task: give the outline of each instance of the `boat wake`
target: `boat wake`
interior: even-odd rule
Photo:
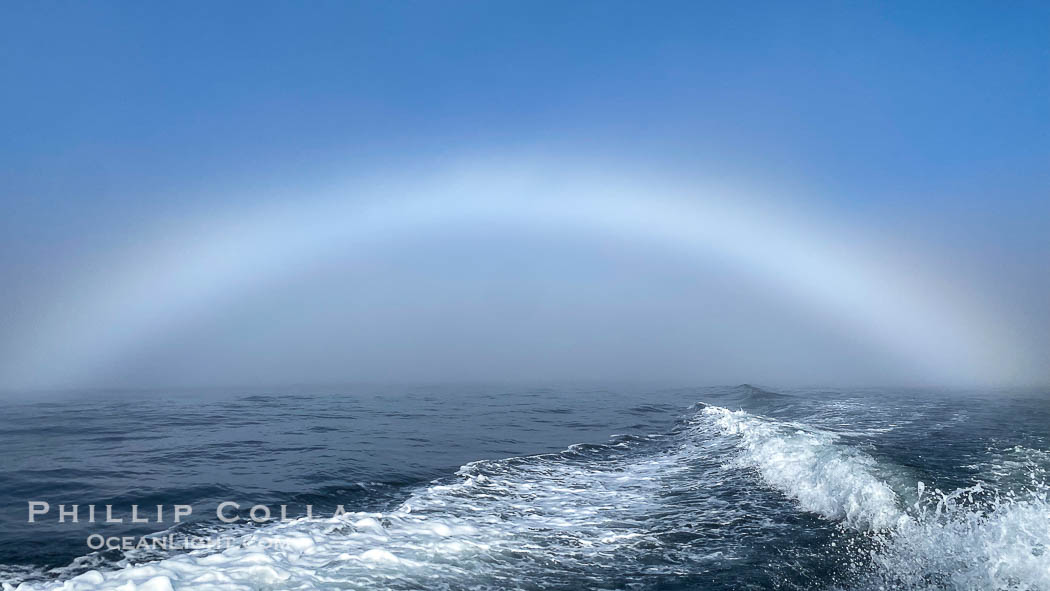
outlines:
[[[359,512],[328,518],[301,519],[254,528],[224,529],[236,542],[226,550],[188,552],[144,562],[128,555],[121,564],[54,580],[24,580],[18,591],[109,589],[159,591],[174,589],[405,589],[590,588],[657,587],[670,580],[731,586],[737,575],[726,565],[754,564],[752,585],[797,588],[832,585],[843,588],[981,589],[1050,589],[1050,507],[1047,484],[1034,477],[1023,490],[1003,492],[980,486],[945,493],[918,481],[908,470],[877,459],[873,451],[846,444],[839,433],[703,403],[671,432],[646,436],[620,436],[603,445],[578,444],[560,453],[475,462],[461,467],[453,477],[410,491],[399,507],[387,512]],[[830,551],[840,571],[828,580],[816,565]]]

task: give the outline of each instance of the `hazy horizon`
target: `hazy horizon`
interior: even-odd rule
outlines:
[[[0,390],[340,382],[630,381],[696,384],[990,386],[1050,384],[1050,60],[1045,50],[1046,5],[889,6],[740,6],[572,4],[405,6],[351,4],[142,7],[105,2],[92,6],[6,6],[0,63],[5,81],[0,230]]]

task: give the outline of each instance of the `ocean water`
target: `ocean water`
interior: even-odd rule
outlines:
[[[750,387],[667,389],[632,386],[501,387],[476,385],[70,393],[0,403],[0,578],[5,589],[427,589],[1050,589],[1050,391],[772,390]],[[94,534],[111,539],[223,540],[223,546],[90,549],[86,539]],[[112,508],[125,523],[59,523],[58,504]],[[254,505],[287,506],[287,520],[253,523],[248,509]],[[129,524],[130,505],[166,511],[160,523]],[[223,501],[238,502],[240,522],[218,521],[214,510]],[[28,524],[28,501],[48,501],[51,512]],[[169,516],[174,504],[192,505],[193,514],[176,525]]]

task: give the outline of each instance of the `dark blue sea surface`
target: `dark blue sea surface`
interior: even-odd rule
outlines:
[[[1050,463],[1050,391],[989,391],[766,389],[749,386],[674,389],[636,386],[356,386],[339,387],[93,392],[24,395],[0,403],[0,582],[23,589],[711,589],[1050,589],[1050,504],[1046,479]],[[170,540],[222,539],[224,547],[88,548],[88,536],[134,538],[160,532]],[[229,525],[216,519],[216,507],[225,500],[240,504],[225,513],[242,519]],[[59,522],[59,505],[78,505],[79,523]],[[266,504],[275,520],[251,523],[249,508]],[[50,511],[28,524],[29,501],[48,502]],[[193,514],[176,525],[171,521],[174,504],[193,506]],[[130,524],[132,504],[151,522]],[[103,523],[106,504],[123,523]],[[86,522],[87,505],[96,506],[96,522]],[[284,504],[289,520],[275,519]]]

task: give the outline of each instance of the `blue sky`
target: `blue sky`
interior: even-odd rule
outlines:
[[[384,170],[430,170],[467,159],[535,154],[690,175],[751,182],[783,189],[791,198],[768,198],[789,208],[803,207],[904,249],[919,248],[934,265],[949,261],[991,306],[1017,311],[1032,324],[1026,347],[1039,348],[1050,322],[1043,308],[1050,270],[1050,166],[1050,7],[1045,3],[861,3],[374,2],[76,3],[11,2],[0,7],[0,107],[4,129],[0,142],[0,270],[10,287],[4,299],[8,325],[30,334],[41,297],[77,302],[60,276],[85,272],[137,246],[134,229],[163,240],[163,223],[229,209],[248,212],[267,204],[305,197],[287,188]],[[478,237],[451,248],[485,252]]]

